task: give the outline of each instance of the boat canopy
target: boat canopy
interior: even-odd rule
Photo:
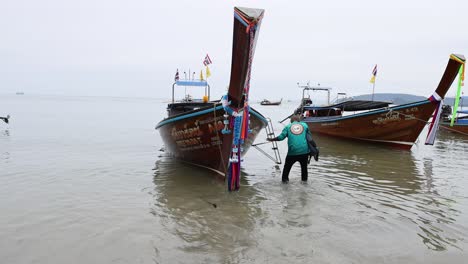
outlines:
[[[210,87],[207,82],[206,80],[196,79],[192,80],[177,80],[172,86],[172,103],[175,103],[175,97],[174,99],[175,93],[175,86],[183,86],[200,87],[204,87],[205,91],[205,96],[204,94],[203,100],[204,102],[208,102],[210,97]],[[186,95],[186,100],[190,101],[194,100],[188,95]]]
[[[352,101],[347,101],[333,105],[325,106],[321,107],[311,106],[305,106],[304,109],[307,110],[313,110],[334,109],[340,109],[343,111],[354,111],[369,110],[387,107],[392,103],[389,102],[379,101],[357,100],[350,100]]]
[[[203,80],[179,80],[174,84],[177,84],[179,86],[206,86],[208,85],[207,81]]]

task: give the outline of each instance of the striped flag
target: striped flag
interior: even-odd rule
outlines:
[[[177,69],[174,80],[177,81],[179,80],[179,74],[178,69]]]
[[[212,62],[208,54],[207,54],[203,62],[204,65],[207,66],[210,64],[212,64]]]
[[[377,74],[377,64],[376,64],[373,69],[372,74],[372,76],[370,80],[371,81],[369,82],[374,84],[375,83],[375,79]]]

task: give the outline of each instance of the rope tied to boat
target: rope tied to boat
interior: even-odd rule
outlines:
[[[246,17],[245,16],[243,13],[236,10],[234,10],[234,16],[246,27],[246,31],[244,31],[248,34],[252,31],[256,30],[256,26],[258,22],[262,20],[263,16],[263,14],[261,15],[257,18],[253,18],[253,20],[251,21]]]
[[[255,27],[257,23],[257,19],[255,19],[249,23],[246,29],[246,33],[249,33],[250,32],[252,27]]]
[[[224,171],[227,171],[227,168],[222,151],[221,145],[219,144],[217,144],[220,157],[221,157],[222,164],[224,165]],[[216,109],[216,104],[213,104],[213,113],[214,119],[212,120],[217,120]],[[216,138],[219,143],[221,140],[220,136],[219,135],[218,129],[215,129],[216,133]]]
[[[461,134],[467,136],[468,136],[468,133],[464,133],[464,132],[453,129],[448,127],[442,126],[440,127],[442,128],[449,131]]]
[[[434,103],[439,104],[435,111],[432,121],[422,120],[424,119],[414,117],[413,115],[409,115],[404,113],[400,111],[396,111],[388,107],[383,108],[389,111],[385,115],[390,115],[393,113],[397,113],[397,114],[409,119],[413,119],[426,124],[424,125],[430,125],[428,135],[425,144],[428,145],[433,145],[435,141],[436,134],[439,128],[442,128],[454,132],[466,135],[468,134],[457,130],[448,128],[444,126],[439,126],[441,111],[442,113],[443,99],[436,93],[434,93],[429,100]]]

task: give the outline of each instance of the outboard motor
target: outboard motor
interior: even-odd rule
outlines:
[[[312,105],[312,100],[309,98],[303,98],[302,100],[302,104],[303,106]]]
[[[298,114],[301,115],[302,113],[303,107],[306,106],[311,106],[312,104],[312,100],[309,98],[303,98],[300,105],[294,112],[294,114]]]
[[[442,108],[441,114],[440,118],[445,121],[450,119],[450,115],[452,114],[452,107],[449,105],[443,105]]]

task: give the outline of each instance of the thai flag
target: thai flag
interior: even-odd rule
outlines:
[[[378,75],[377,74],[377,63],[373,69],[372,74],[374,76]]]
[[[177,82],[179,79],[179,74],[178,69],[177,69],[174,80]]]
[[[212,64],[212,62],[208,54],[207,54],[203,62],[204,65],[207,66],[210,64]]]

